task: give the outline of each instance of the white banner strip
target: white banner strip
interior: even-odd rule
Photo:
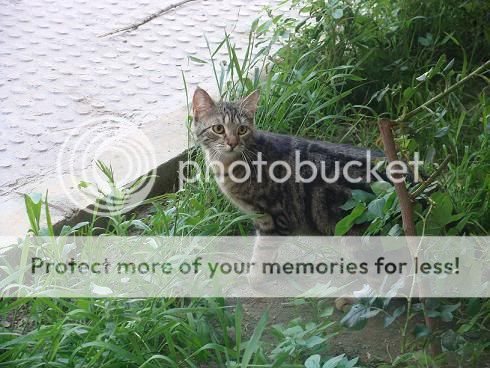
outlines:
[[[490,297],[490,237],[245,237],[102,237],[62,237],[54,238],[32,237],[3,248],[0,258],[0,297],[242,297],[466,297]]]

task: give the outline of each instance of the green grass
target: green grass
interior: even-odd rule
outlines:
[[[376,123],[380,116],[395,118],[422,104],[471,72],[490,57],[489,5],[481,1],[344,1],[293,1],[304,17],[298,20],[277,16],[274,11],[253,24],[248,48],[240,55],[228,37],[209,54],[218,87],[223,97],[232,99],[261,88],[257,125],[262,129],[318,139],[382,149]],[[265,314],[251,334],[243,332],[244,316],[240,303],[231,308],[221,299],[141,299],[135,300],[75,299],[0,300],[0,313],[10,325],[0,329],[0,366],[37,367],[193,367],[300,366],[309,358],[312,368],[330,359],[326,325],[330,322],[328,314],[315,320],[308,328],[296,320],[292,326],[269,328]],[[489,76],[487,71],[396,128],[397,143],[404,158],[420,150],[427,174],[432,173],[447,155],[451,155],[449,165],[429,192],[422,193],[416,202],[418,233],[441,235],[487,235],[490,224]],[[116,215],[103,219],[94,216],[93,220],[61,231],[66,234],[90,235],[104,233],[124,236],[130,234],[161,235],[230,235],[249,234],[252,230],[251,219],[241,214],[226,201],[212,181],[188,184],[181,191],[154,200],[144,214]],[[464,300],[455,312],[451,327],[443,323],[431,336],[444,337],[446,353],[434,362],[426,355],[427,337],[412,335],[403,355],[392,359],[399,367],[443,366],[447,360],[465,367],[477,367],[488,348],[488,320],[490,305],[486,300]],[[380,235],[398,235],[401,231],[401,220],[394,195],[388,190],[378,192],[375,200],[384,201],[383,213],[369,214],[368,203],[359,203],[363,210],[355,220],[370,222],[368,233]],[[53,234],[53,227],[40,224],[41,212],[48,210],[40,196],[30,196],[25,200],[34,234]],[[217,62],[216,53],[226,47],[230,56],[225,66]],[[322,340],[321,346],[298,343],[305,336]],[[329,367],[350,367],[346,358],[338,358]],[[280,50],[271,55],[271,44],[277,41],[282,43]],[[444,301],[434,306],[435,313],[452,302]],[[417,319],[417,313],[409,311],[408,317]],[[263,339],[272,332],[276,340]],[[297,344],[289,351],[291,340]]]

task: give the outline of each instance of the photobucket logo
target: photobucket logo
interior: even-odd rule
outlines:
[[[112,215],[128,212],[147,198],[150,193],[156,178],[157,161],[152,143],[136,124],[126,119],[110,115],[105,115],[88,120],[69,132],[57,156],[57,168],[58,180],[67,198],[77,209],[82,208],[90,212],[102,215],[108,214]],[[87,206],[96,204],[93,209]]]
[[[226,165],[222,161],[216,160],[207,162],[204,172],[197,161],[179,161],[179,179],[180,189],[186,183],[192,183],[203,179],[207,181],[213,178],[221,182],[230,181],[234,183],[243,183],[251,180],[261,183],[265,180],[277,183],[282,183],[292,180],[297,183],[309,183],[320,180],[327,184],[331,184],[339,182],[358,183],[362,182],[367,183],[389,180],[394,183],[399,183],[405,181],[408,175],[413,183],[420,182],[419,168],[423,163],[418,152],[414,153],[413,159],[407,163],[400,160],[387,163],[382,159],[374,160],[370,150],[367,150],[363,160],[352,160],[348,161],[330,160],[311,161],[301,159],[301,151],[295,150],[294,162],[280,160],[269,162],[263,159],[263,153],[258,151],[256,160],[251,161],[241,160],[235,160]]]

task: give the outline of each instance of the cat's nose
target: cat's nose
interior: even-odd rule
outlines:
[[[227,138],[226,142],[230,149],[231,150],[232,150],[238,145],[238,141],[236,137],[230,137],[228,138]]]

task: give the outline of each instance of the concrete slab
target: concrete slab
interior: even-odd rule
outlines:
[[[112,30],[135,23],[177,1],[145,0],[134,1],[128,0],[36,0],[14,1],[2,0],[0,7],[0,235],[22,235],[28,227],[22,196],[26,193],[50,191],[50,201],[55,219],[60,219],[84,207],[94,199],[82,194],[76,184],[85,178],[90,182],[99,180],[93,163],[98,159],[110,162],[121,182],[128,182],[180,154],[187,148],[185,94],[182,72],[186,77],[189,89],[193,90],[198,84],[215,90],[211,65],[193,62],[189,56],[207,59],[208,53],[204,33],[213,48],[223,39],[225,32],[230,33],[239,50],[246,46],[249,26],[266,4],[277,5],[281,0],[194,0],[175,8],[134,30],[105,37],[98,37]],[[224,48],[216,57],[227,59]]]

